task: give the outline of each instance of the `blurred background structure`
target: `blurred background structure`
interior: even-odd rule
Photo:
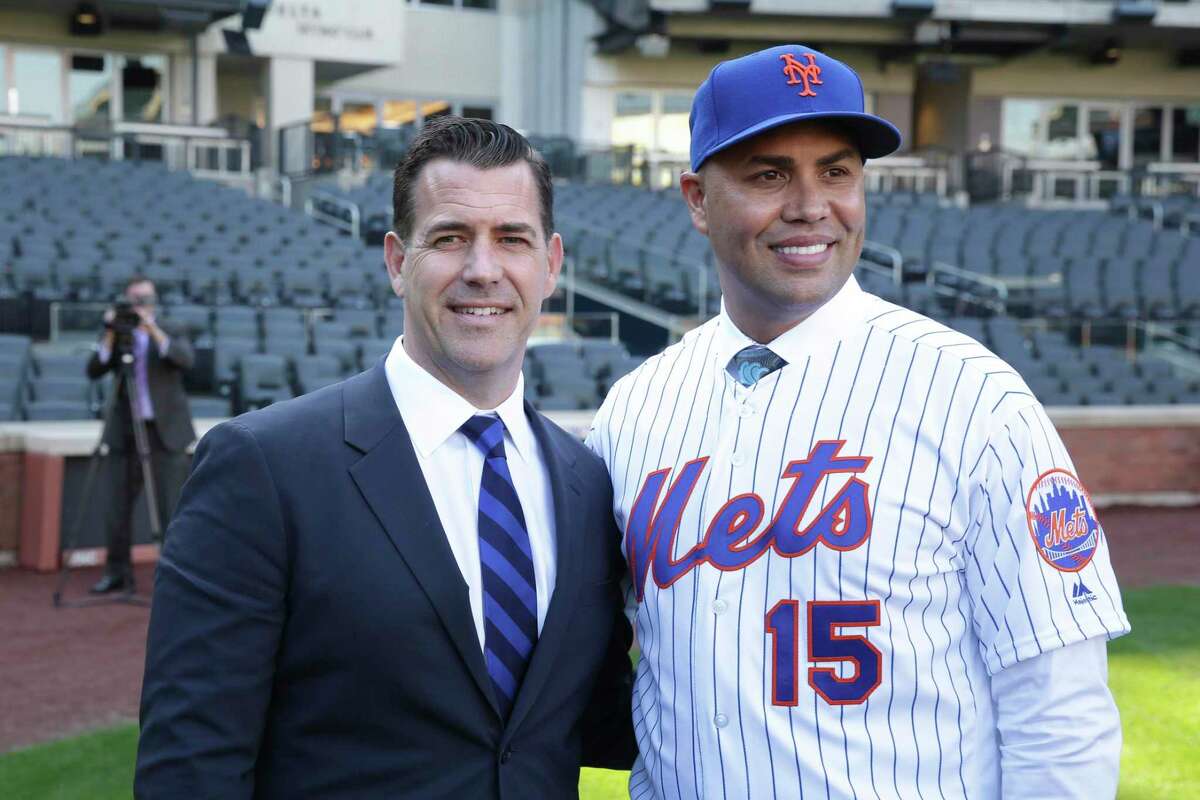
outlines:
[[[851,64],[863,78],[869,110],[895,121],[906,139],[901,153],[868,164],[869,239],[856,275],[865,288],[975,337],[1015,366],[1051,412],[1099,505],[1194,507],[1200,500],[1200,2],[1184,0],[156,0],[0,0],[0,564],[52,571],[62,562],[61,532],[72,519],[108,385],[88,382],[82,371],[103,312],[131,273],[146,273],[157,283],[164,316],[187,325],[199,356],[186,381],[199,426],[327,385],[374,364],[403,330],[403,311],[386,282],[380,246],[391,220],[391,170],[423,124],[448,113],[497,119],[526,133],[552,165],[556,178],[556,219],[569,255],[561,289],[547,304],[524,369],[528,400],[580,432],[614,381],[718,311],[721,291],[707,241],[691,227],[676,186],[688,154],[688,116],[693,91],[718,61],[780,43],[803,42]],[[97,561],[100,526],[64,557],[73,564]],[[153,561],[157,550],[141,530],[134,558]]]

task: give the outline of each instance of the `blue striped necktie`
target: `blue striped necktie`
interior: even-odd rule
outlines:
[[[530,543],[523,513],[513,482],[504,451],[504,424],[498,417],[474,415],[459,429],[483,452],[484,460],[479,496],[478,531],[482,580],[485,638],[484,646],[486,663],[504,719],[508,718],[537,637],[537,597]]]

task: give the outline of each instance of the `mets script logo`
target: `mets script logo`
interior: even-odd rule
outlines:
[[[1029,530],[1041,557],[1053,568],[1066,572],[1078,572],[1090,562],[1099,544],[1100,529],[1094,509],[1084,487],[1074,475],[1062,469],[1052,469],[1039,476],[1029,492],[1026,505]]]
[[[783,71],[787,79],[787,85],[798,85],[803,84],[803,90],[798,92],[798,96],[807,97],[815,97],[817,93],[811,89],[812,85],[823,85],[820,78],[821,68],[815,64],[815,55],[807,52],[803,57],[807,59],[807,63],[799,62],[791,53],[786,53],[778,57],[784,61]]]
[[[683,512],[707,464],[708,456],[685,463],[660,503],[659,499],[671,469],[664,469],[648,474],[634,503],[626,529],[626,549],[638,601],[642,601],[647,574],[652,570],[655,583],[663,589],[706,561],[717,569],[728,571],[744,568],[772,547],[781,556],[789,558],[803,555],[821,542],[831,549],[846,551],[859,547],[870,535],[871,521],[867,484],[855,476],[844,483],[807,526],[800,525],[821,481],[838,473],[864,473],[871,461],[870,457],[837,457],[845,441],[818,441],[807,458],[789,462],[780,478],[793,480],[773,519],[755,535],[764,517],[764,501],[755,493],[745,493],[729,499],[713,518],[702,541],[677,560],[673,559],[675,541]]]

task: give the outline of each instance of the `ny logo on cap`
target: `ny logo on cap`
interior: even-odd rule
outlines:
[[[800,62],[790,53],[786,53],[778,57],[784,61],[783,72],[788,77],[787,85],[796,85],[803,84],[803,91],[798,92],[798,96],[807,97],[813,97],[817,96],[810,86],[823,84],[820,79],[821,69],[815,62],[815,57],[813,53],[806,53],[803,57],[807,59],[807,64]]]

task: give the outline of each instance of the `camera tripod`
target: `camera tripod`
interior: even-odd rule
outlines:
[[[64,599],[63,593],[70,576],[67,553],[74,549],[82,523],[87,516],[96,474],[102,459],[108,455],[109,447],[104,441],[105,433],[113,428],[118,400],[123,390],[128,404],[135,445],[140,465],[152,536],[155,542],[162,543],[162,533],[155,479],[147,430],[138,405],[133,374],[134,358],[131,347],[127,343],[114,348],[113,358],[120,358],[110,396],[106,400],[100,439],[91,454],[78,509],[73,523],[64,537],[60,540],[59,555],[59,575],[52,602],[56,608],[69,607],[75,608],[118,603],[148,606],[150,601],[134,592],[131,575],[129,587],[119,593],[70,600]],[[117,520],[117,524],[133,524],[131,519]]]

